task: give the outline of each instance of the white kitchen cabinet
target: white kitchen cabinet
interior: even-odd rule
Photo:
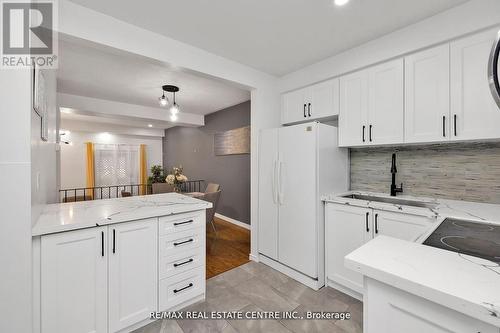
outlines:
[[[404,142],[403,119],[404,114],[403,65],[403,59],[398,59],[350,74],[340,78],[340,104],[339,127],[339,146],[356,146],[390,144],[395,144]]]
[[[451,43],[451,122],[452,132],[450,136],[452,140],[462,140],[481,139],[500,138],[500,112],[491,95],[486,74],[491,48],[497,35],[497,28],[461,39]]]
[[[338,116],[339,112],[340,105],[339,96],[339,79],[335,79],[329,80],[312,86],[309,91],[310,95],[311,103],[310,112],[308,108],[308,114],[309,120],[320,119],[336,116]]]
[[[294,91],[282,95],[282,123],[285,124],[298,122],[307,119],[307,104],[305,101],[304,91],[303,89]]]
[[[373,228],[374,236],[383,235],[414,242],[428,230],[432,221],[431,219],[427,217],[393,212],[380,210],[373,210],[374,227]]]
[[[403,143],[404,139],[404,72],[403,59],[397,59],[368,69],[368,130],[368,143],[377,145],[384,144],[392,144]]]
[[[41,237],[41,333],[66,333],[70,332],[95,333],[106,333],[108,308],[107,297],[107,227],[96,227],[70,232],[54,234]]]
[[[353,290],[361,294],[363,291],[363,275],[359,273],[349,269],[344,266],[344,257],[348,254],[361,246],[366,242],[372,238],[372,209],[327,203],[326,208],[326,266],[327,281],[330,281]]]
[[[282,124],[288,124],[319,119],[327,119],[339,115],[339,80],[336,78],[294,91],[282,95]]]
[[[157,218],[143,220],[113,225],[108,227],[109,279],[109,332],[115,332],[148,318],[150,313],[157,311],[157,286],[158,282],[157,275]]]
[[[368,120],[368,72],[364,70],[347,75],[340,78],[340,102],[339,125],[339,146],[343,147],[352,146],[357,146],[362,145],[368,142],[367,132]]]
[[[364,291],[362,274],[345,267],[344,262],[344,257],[378,235],[384,235],[409,241],[416,241],[431,227],[431,223],[436,222],[431,217],[415,215],[335,203],[326,203],[325,210],[326,277],[329,285],[335,288],[347,288],[346,292],[353,291],[360,295]]]
[[[450,60],[449,43],[410,55],[405,58],[405,95],[406,99],[405,112],[405,143],[432,142],[436,142],[449,140],[450,134]],[[484,79],[486,82],[486,73]]]
[[[451,332],[460,333],[498,333],[499,329],[493,326],[443,306],[370,278],[366,278],[365,286],[366,290],[364,297],[364,332],[369,333],[398,333],[402,332],[409,333],[447,333]]]

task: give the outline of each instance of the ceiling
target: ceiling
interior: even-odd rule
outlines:
[[[204,115],[241,103],[250,99],[250,92],[240,87],[221,80],[167,66],[154,60],[130,54],[98,45],[88,44],[62,39],[59,43],[59,68],[57,72],[57,85],[58,92],[150,107],[160,108],[158,100],[162,93],[161,86],[165,84],[171,84],[179,86],[180,90],[176,95],[176,101],[181,106],[182,112]],[[171,94],[166,95],[171,99]]]
[[[109,15],[132,24],[195,46],[277,76],[283,75],[411,24],[468,1],[466,0],[353,0],[341,8],[333,5],[333,0],[192,0],[187,1],[159,0],[126,1],[120,0],[71,0],[74,2]]]

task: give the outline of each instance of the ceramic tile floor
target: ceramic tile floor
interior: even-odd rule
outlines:
[[[347,311],[351,313],[352,318],[348,320],[254,320],[171,320],[156,321],[132,333],[191,333],[218,332],[227,333],[240,332],[276,332],[311,333],[316,332],[355,333],[362,332],[362,302],[331,288],[323,288],[319,291],[315,291],[263,264],[254,262],[250,262],[207,280],[207,291],[206,300],[190,306],[183,310],[202,311],[290,311],[295,310],[299,312],[312,311],[332,311],[340,312]]]

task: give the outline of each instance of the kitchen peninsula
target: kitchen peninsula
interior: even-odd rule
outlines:
[[[212,207],[211,203],[174,193],[48,205],[32,228],[33,244],[33,292],[34,332],[69,332],[77,325],[80,331],[111,332],[128,332],[150,323],[150,312],[178,309],[205,298],[205,210]]]

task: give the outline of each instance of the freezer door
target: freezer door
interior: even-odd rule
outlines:
[[[280,204],[279,213],[278,237],[279,261],[284,264],[300,272],[313,278],[317,278],[317,249],[318,245],[317,236],[317,200],[319,200],[317,196],[317,124],[312,123],[281,128],[279,132],[279,157],[278,174],[279,200]]]
[[[278,260],[278,199],[277,178],[278,166],[277,162],[278,154],[278,129],[261,130],[259,141],[259,173],[259,226],[258,224],[259,234],[258,240],[259,246],[259,253],[263,254],[273,259]]]

